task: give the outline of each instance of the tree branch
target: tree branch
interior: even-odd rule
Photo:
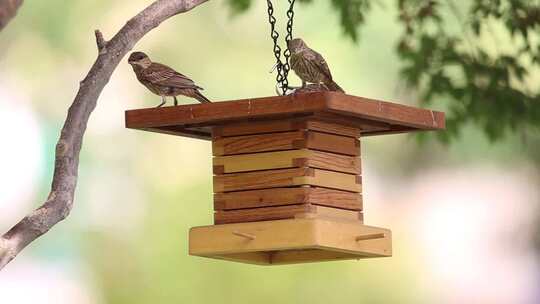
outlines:
[[[79,90],[69,110],[56,147],[54,171],[51,192],[44,204],[21,220],[0,238],[0,270],[14,258],[29,244],[68,216],[73,206],[74,194],[77,181],[79,156],[83,138],[90,115],[95,108],[98,98],[120,61],[144,35],[167,19],[178,14],[186,12],[209,0],[158,0],[153,3],[128,21],[112,39],[107,42],[99,31],[96,31],[96,40],[99,52],[98,56],[84,80],[80,82]]]
[[[23,1],[24,0],[0,0],[0,31],[4,28],[11,19],[16,15],[18,8],[22,5]]]

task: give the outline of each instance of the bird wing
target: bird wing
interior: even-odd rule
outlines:
[[[290,68],[294,70],[295,70],[299,61],[299,56],[300,55],[292,53],[294,54],[291,54],[290,59]]]
[[[316,68],[330,80],[332,80],[332,77],[331,72],[327,63],[321,54],[313,50],[308,51],[310,52],[306,52],[306,59],[308,59],[311,63],[315,65]]]
[[[196,85],[191,79],[184,75],[165,65],[158,63],[152,63],[148,68],[144,70],[144,75],[147,80],[154,84],[171,87],[182,88],[203,89]]]

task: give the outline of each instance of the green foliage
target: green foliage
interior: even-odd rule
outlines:
[[[350,38],[354,41],[358,41],[358,34],[359,26],[365,22],[365,15],[370,9],[372,0],[331,0],[332,6],[335,10],[339,12],[342,27],[346,36]],[[241,13],[249,9],[252,3],[252,0],[227,0],[228,4],[234,13]],[[296,0],[296,3],[313,3],[313,0]],[[282,5],[286,1],[279,1],[273,0],[273,4],[281,3]]]
[[[447,117],[447,132],[437,132],[441,140],[447,142],[458,137],[463,128],[470,123],[482,129],[490,140],[496,141],[510,134],[523,133],[530,127],[536,131],[540,128],[540,88],[537,84],[540,67],[540,5],[538,1],[522,0],[478,0],[474,1],[434,0],[395,0],[399,14],[398,19],[403,28],[403,33],[397,44],[396,51],[403,64],[401,71],[407,85],[418,93],[424,104],[431,104],[445,101]],[[359,26],[363,24],[375,0],[331,0],[332,7],[340,14],[342,28],[346,36],[357,42]],[[229,0],[233,9],[239,11],[247,9],[252,0]],[[505,43],[514,46],[511,50],[498,50],[499,40],[501,35]],[[300,2],[312,3],[312,0],[305,0]],[[491,39],[491,43],[485,41],[487,37]],[[466,12],[461,17],[461,10]]]
[[[340,13],[341,23],[344,33],[355,41],[359,40],[358,39],[358,26],[365,22],[365,14],[370,10],[371,6],[371,0],[332,0],[332,6]]]
[[[251,5],[251,0],[227,0],[227,4],[230,6],[234,13],[240,13],[245,11],[249,9]]]
[[[433,103],[438,100],[449,100],[447,130],[446,134],[441,134],[443,140],[448,141],[459,136],[460,131],[469,122],[483,129],[490,140],[495,141],[509,134],[514,134],[524,130],[528,127],[540,128],[540,92],[530,88],[531,74],[540,68],[540,46],[538,42],[538,33],[540,29],[540,6],[531,4],[530,1],[476,1],[470,6],[466,17],[462,18],[457,6],[450,0],[442,2],[429,1],[399,0],[400,20],[405,30],[396,49],[404,64],[402,73],[410,87],[418,89],[425,104]],[[498,43],[494,27],[503,23],[503,31],[512,42],[513,48],[509,50],[497,50]],[[461,31],[453,33],[449,25],[452,18],[459,23]],[[494,46],[480,42],[486,36],[493,40]]]

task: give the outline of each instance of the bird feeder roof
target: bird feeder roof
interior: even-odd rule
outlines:
[[[310,117],[334,121],[347,125],[358,127],[361,131],[362,136],[380,135],[428,130],[437,130],[445,128],[445,118],[444,113],[410,106],[332,92],[317,92],[311,93],[227,101],[204,104],[194,104],[168,107],[128,110],[125,114],[126,127],[135,129],[211,140],[213,127],[231,123],[306,117]]]

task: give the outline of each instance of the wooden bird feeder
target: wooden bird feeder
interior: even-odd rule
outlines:
[[[211,140],[213,149],[214,225],[191,228],[189,234],[189,250],[191,255],[249,263],[267,265],[392,256],[391,230],[364,225],[363,214],[360,142],[360,137],[426,130],[445,129],[444,113],[332,92],[313,93],[168,107],[131,110],[126,111],[126,127],[134,129]]]

